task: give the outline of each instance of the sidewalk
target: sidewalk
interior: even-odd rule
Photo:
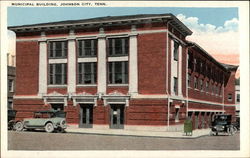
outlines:
[[[189,139],[198,138],[204,136],[208,136],[210,131],[210,129],[202,129],[194,130],[192,136],[186,136],[183,132],[179,132],[157,131],[144,131],[134,130],[116,129],[102,129],[84,128],[68,128],[67,127],[66,132],[71,133],[85,134],[102,135],[122,136],[128,136],[147,137],[155,137],[174,138]]]

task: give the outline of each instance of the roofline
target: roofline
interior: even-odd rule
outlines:
[[[192,31],[188,28],[178,19],[172,14],[138,14],[140,15],[135,15],[132,17],[134,15],[129,15],[131,17],[127,17],[128,15],[124,16],[114,16],[100,17],[88,19],[74,20],[61,21],[55,22],[43,23],[27,25],[13,26],[7,28],[15,32],[27,32],[44,31],[52,29],[59,29],[57,30],[64,29],[68,29],[81,28],[95,26],[99,27],[102,26],[107,26],[117,24],[117,25],[132,24],[139,24],[147,22],[151,20],[153,22],[163,21],[167,20],[171,20],[173,25],[175,25],[180,26],[180,27],[185,34],[186,35],[191,35]],[[100,20],[96,21],[89,21],[88,23],[88,20],[93,20],[97,19],[100,18]],[[117,18],[119,19],[106,19],[104,18],[110,18]],[[144,17],[137,17],[139,16],[146,16]]]
[[[195,42],[187,41],[188,44],[192,46],[195,46],[200,50],[208,57],[214,62],[223,68],[224,70],[229,71],[236,71],[238,67],[238,65],[231,65],[218,62],[215,58],[210,55],[209,53],[196,43]]]

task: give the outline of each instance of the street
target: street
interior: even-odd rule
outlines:
[[[223,135],[217,136],[206,136],[198,138],[192,139],[161,138],[147,137],[125,136],[98,135],[90,134],[63,133],[31,132],[27,131],[23,132],[8,131],[8,150],[240,150],[240,132],[232,136]]]

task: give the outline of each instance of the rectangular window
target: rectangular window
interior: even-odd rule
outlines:
[[[122,61],[124,62],[109,62],[108,65],[109,82],[109,84],[127,84],[128,82],[128,62],[126,61]]]
[[[193,57],[191,52],[188,52],[188,68],[192,70],[193,70]]]
[[[201,63],[200,64],[200,59],[197,59],[196,68],[196,72],[200,73]]]
[[[211,85],[211,94],[214,94],[214,86],[212,82]]]
[[[203,80],[201,78],[200,83],[200,90],[203,91]]]
[[[49,58],[66,58],[67,56],[67,50],[68,48],[67,41],[50,41],[48,47],[49,45]]]
[[[14,90],[14,80],[10,79],[8,81],[8,92],[13,92]]]
[[[174,77],[174,85],[173,89],[175,94],[179,93],[178,92],[178,78],[176,77]]]
[[[191,85],[191,74],[189,72],[188,77],[188,87],[192,86]]]
[[[237,100],[235,101],[240,102],[240,94],[237,94],[237,99],[236,97]]]
[[[193,71],[197,71],[197,61],[198,60],[194,59],[193,64]]]
[[[207,80],[206,85],[206,91],[209,92],[209,82]]]
[[[196,77],[194,77],[194,88],[197,89],[198,89],[198,78]]]
[[[49,64],[49,84],[54,85],[59,85],[66,84],[67,82],[67,64]]]
[[[85,40],[79,40],[78,43],[78,57],[96,57],[97,51],[97,40],[95,39],[89,39]]]
[[[174,56],[174,60],[178,61],[179,47],[179,43],[175,41],[174,42],[174,51],[173,52]]]
[[[87,62],[85,63],[78,63],[78,84],[96,84],[97,76],[97,71],[96,64],[97,66],[96,62]]]
[[[232,93],[228,94],[228,101],[232,101],[232,94],[230,94]]]
[[[129,49],[129,40],[126,36],[126,38],[110,38],[108,41],[109,45],[108,49],[109,47],[109,56],[124,56],[128,55]]]

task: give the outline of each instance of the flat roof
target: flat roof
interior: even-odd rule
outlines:
[[[168,13],[166,14],[139,14],[135,15],[113,16],[109,16],[92,18],[88,19],[72,20],[60,21],[56,22],[42,23],[28,25],[12,26],[8,27],[8,29],[13,31],[16,32],[30,32],[43,31],[54,30],[73,29],[91,27],[101,27],[117,25],[141,24],[151,22],[163,22],[170,21],[170,25],[171,24],[179,29],[184,36],[191,35],[192,31],[187,27],[178,19],[172,14]]]
[[[192,45],[199,49],[203,54],[216,64],[228,71],[236,71],[238,67],[238,65],[232,65],[226,64],[219,62],[213,57],[205,50],[200,46],[196,43],[195,42],[187,41],[189,45]]]

